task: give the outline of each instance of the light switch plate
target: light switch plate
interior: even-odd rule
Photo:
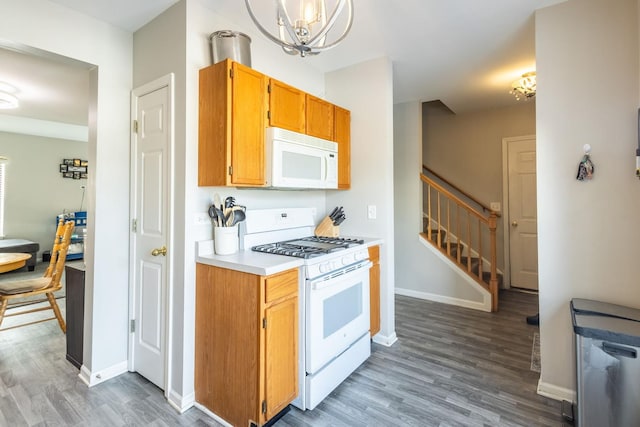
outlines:
[[[368,219],[376,219],[377,215],[377,210],[376,205],[368,205],[367,210],[367,215]]]
[[[199,212],[195,214],[194,218],[194,222],[196,225],[200,225],[211,224],[211,220],[207,213],[205,212]]]

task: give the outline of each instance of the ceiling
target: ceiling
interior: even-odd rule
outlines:
[[[385,0],[354,0],[354,24],[348,36],[339,46],[313,57],[299,58],[321,71],[327,72],[386,55],[393,63],[394,102],[440,100],[456,113],[513,105],[518,102],[509,92],[511,83],[523,73],[535,69],[534,13],[535,9],[559,3],[565,0],[404,0],[396,2]],[[88,99],[88,70],[86,65],[0,49],[0,82],[8,81],[18,88],[21,107],[16,110],[3,110],[1,115],[20,116],[73,124],[86,124]],[[143,26],[178,0],[51,0],[57,3],[132,32]],[[202,0],[206,6],[245,28],[253,28],[242,0]],[[269,2],[253,0],[261,8]]]

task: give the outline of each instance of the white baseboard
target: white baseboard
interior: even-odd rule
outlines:
[[[372,339],[375,343],[383,345],[387,347],[391,347],[397,340],[397,336],[395,332],[395,330],[391,335],[385,336],[380,333],[376,334]]]
[[[424,292],[400,288],[395,287],[395,294],[431,301],[443,303],[487,312],[491,312],[491,299],[485,297],[483,302],[473,301],[467,300]]]
[[[88,387],[92,387],[103,382],[120,375],[128,371],[128,361],[124,361],[117,364],[97,372],[92,372],[83,364],[80,370],[79,377]]]
[[[539,380],[538,383],[537,392],[538,394],[551,399],[559,401],[563,401],[565,400],[574,403],[577,401],[576,391],[561,387],[548,383]]]
[[[214,413],[204,406],[197,402],[195,402],[194,406],[215,420],[221,424],[226,427],[234,427],[234,426]]]
[[[184,397],[174,391],[169,391],[167,398],[168,403],[181,414],[195,405],[195,394],[191,393],[185,396]]]

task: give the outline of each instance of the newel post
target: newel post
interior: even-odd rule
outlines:
[[[496,240],[497,218],[497,214],[492,211],[488,217],[490,236],[490,258],[491,262],[490,281],[489,286],[492,297],[492,311],[498,311],[498,290],[497,267],[497,244]]]

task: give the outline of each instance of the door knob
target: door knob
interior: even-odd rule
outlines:
[[[518,226],[518,222],[515,220],[513,220],[511,224],[513,227],[517,227]]]
[[[166,256],[167,250],[166,246],[162,246],[161,248],[157,248],[152,250],[151,255],[153,256],[157,256],[161,255]]]

